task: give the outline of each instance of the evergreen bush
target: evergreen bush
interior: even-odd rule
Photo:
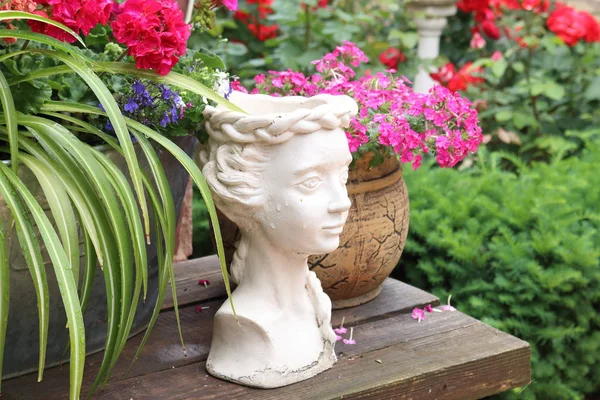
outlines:
[[[517,167],[516,172],[501,171],[498,167],[503,156],[500,152],[485,156],[481,168],[461,171],[428,167],[415,171],[405,171],[411,203],[411,214],[409,240],[395,275],[444,299],[451,293],[456,308],[492,326],[528,341],[532,348],[532,383],[526,388],[507,393],[503,397],[525,399],[582,399],[586,393],[600,392],[600,176],[598,172],[600,145],[589,146],[582,158],[571,158],[547,164]]]

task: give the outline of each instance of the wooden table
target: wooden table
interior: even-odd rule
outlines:
[[[439,300],[431,294],[393,279],[387,280],[379,297],[363,306],[333,312],[333,323],[336,327],[345,316],[345,326],[354,328],[355,345],[335,344],[339,360],[333,368],[308,380],[282,388],[266,390],[247,388],[216,379],[206,373],[205,366],[212,333],[212,317],[224,299],[224,288],[216,257],[212,256],[177,264],[176,271],[181,320],[187,351],[183,351],[179,342],[171,298],[167,300],[149,341],[128,377],[123,376],[141,339],[141,334],[129,340],[109,384],[94,399],[252,399],[360,399],[364,398],[389,399],[477,399],[524,385],[530,382],[530,348],[528,343],[490,327],[458,311],[427,314],[427,320],[419,323],[410,317],[413,307],[428,305],[439,306]],[[36,383],[36,374],[4,381],[2,400],[66,399],[68,392],[68,365],[46,370],[42,383]],[[89,386],[101,360],[101,353],[87,357],[84,389]],[[210,286],[198,285],[198,279],[209,279]],[[210,307],[198,313],[197,306]]]

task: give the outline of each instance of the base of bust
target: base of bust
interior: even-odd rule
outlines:
[[[331,368],[337,360],[334,351],[332,350],[322,352],[317,360],[310,364],[300,368],[293,369],[264,367],[264,369],[250,372],[244,370],[243,366],[239,365],[234,368],[219,368],[219,365],[212,362],[211,358],[207,359],[206,368],[208,373],[217,378],[246,386],[267,389],[281,387],[305,380]],[[326,345],[325,348],[332,348]]]

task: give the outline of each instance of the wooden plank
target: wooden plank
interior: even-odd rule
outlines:
[[[216,255],[209,256],[176,263],[174,266],[175,271],[178,303],[180,307],[184,305],[222,297],[226,296],[225,288],[222,275],[220,270],[218,258]],[[173,304],[172,294],[169,289],[166,294],[162,309],[173,309]],[[210,283],[207,287],[197,284],[200,279],[208,280]]]
[[[175,368],[206,360],[212,335],[212,317],[225,299],[221,299],[203,303],[201,305],[211,307],[200,313],[196,312],[196,305],[180,308],[180,314],[183,334],[187,351],[185,355],[179,344],[174,312],[172,310],[161,313],[153,332],[139,359],[134,365],[128,377],[135,377],[175,367]],[[437,298],[425,292],[390,278],[385,284],[381,294],[378,298],[367,304],[357,307],[333,312],[334,325],[338,325],[344,316],[348,327],[400,313],[410,312],[414,307],[430,303],[437,304]],[[60,399],[63,394],[67,393],[68,381],[68,366],[49,369],[45,372],[44,380],[40,383],[36,383],[36,375],[30,375],[6,381],[3,385],[3,392],[7,399]],[[368,339],[371,345],[377,344],[382,346],[399,340],[394,339],[390,343],[389,338],[395,338],[388,333],[395,332],[402,324],[413,328],[407,330],[407,334],[414,331],[417,326],[408,314],[404,314],[396,318],[379,324],[379,330],[373,329],[373,336]],[[129,340],[114,371],[111,382],[116,382],[125,378],[125,373],[143,336],[139,335]],[[102,353],[87,357],[84,389],[90,386],[102,359]],[[358,339],[371,335],[370,325],[355,330]],[[431,316],[437,318],[438,324],[446,323],[438,313]],[[30,394],[28,388],[35,384],[36,393]],[[194,268],[192,263],[187,263],[188,271]],[[428,329],[429,325],[423,324],[424,330]],[[344,344],[338,343],[343,352]],[[189,293],[202,293],[195,290]]]
[[[475,399],[527,384],[530,379],[529,359],[530,349],[527,343],[492,328],[460,313],[452,313],[457,328],[445,329],[446,324],[434,322],[438,317],[431,318],[430,325],[438,327],[438,331],[426,333],[405,341],[375,350],[343,358],[331,369],[309,380],[278,389],[266,390],[247,388],[214,378],[204,373],[204,364],[195,364],[118,382],[107,387],[105,392],[98,395],[98,399],[156,398],[173,400],[180,399],[228,399],[232,400],[301,399],[325,399],[374,397],[385,399]],[[403,338],[408,324],[398,326],[399,331],[387,333]],[[425,328],[428,322],[418,324],[412,320],[411,329],[416,325]],[[386,320],[380,320],[369,324],[383,324]]]

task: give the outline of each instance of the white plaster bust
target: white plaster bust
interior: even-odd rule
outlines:
[[[231,267],[232,278],[239,284],[231,296],[239,320],[234,317],[229,301],[225,302],[215,315],[213,338],[206,366],[209,373],[217,377],[245,385],[266,388],[279,387],[309,378],[331,367],[336,361],[334,350],[335,334],[331,328],[331,301],[323,291],[316,275],[308,270],[307,259],[309,255],[327,253],[336,249],[350,205],[345,185],[351,156],[343,129],[357,112],[356,102],[347,96],[320,95],[311,98],[295,97],[280,98],[234,92],[230,100],[246,111],[248,115],[218,107],[207,107],[205,113],[209,142],[199,153],[197,161],[201,166],[218,208],[240,228],[241,236]]]

